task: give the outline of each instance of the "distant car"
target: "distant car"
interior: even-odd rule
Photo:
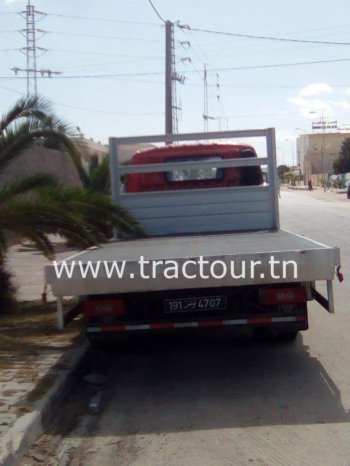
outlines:
[[[350,199],[350,182],[347,188],[347,198]]]

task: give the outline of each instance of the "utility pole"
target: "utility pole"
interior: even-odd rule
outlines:
[[[42,19],[46,16],[46,13],[36,10],[33,4],[31,4],[31,0],[28,0],[26,10],[19,13],[26,21],[26,27],[19,31],[26,40],[26,46],[20,49],[26,56],[26,68],[13,67],[12,69],[16,75],[20,72],[26,72],[27,92],[28,97],[30,94],[37,95],[37,76],[39,73],[42,77],[46,74],[49,78],[53,75],[62,74],[59,72],[53,71],[49,69],[37,69],[37,52],[38,50],[44,53],[48,50],[36,45],[37,40],[43,37],[47,32],[41,29],[36,28],[36,21]],[[37,33],[42,34],[37,38]]]
[[[325,124],[323,110],[321,115],[322,121],[322,137],[321,156],[321,161],[322,179],[322,183],[324,191],[325,193],[326,191],[325,175],[324,168],[324,155],[325,135]]]
[[[204,65],[203,75],[204,93],[204,107],[203,114],[204,128],[204,132],[208,132],[208,91],[207,72],[207,67],[205,63]]]
[[[208,87],[207,70],[207,66],[208,65],[204,64],[203,76],[204,92],[204,105],[203,114],[204,128],[204,132],[208,132],[208,119],[215,120],[215,118],[209,116],[208,91]]]
[[[172,21],[166,21],[165,27],[166,33],[166,45],[165,54],[166,58],[165,65],[165,134],[173,134],[173,107],[172,109],[173,102],[172,73],[173,69],[172,62],[172,47],[173,25]]]
[[[325,129],[337,129],[338,125],[336,120],[333,121],[325,120],[324,114],[324,110],[318,111],[313,111],[310,111],[310,114],[321,114],[321,120],[317,122],[312,122],[312,130],[318,129],[322,129],[322,135],[321,156],[321,180],[323,187],[325,193],[327,189],[326,184],[326,178],[324,158],[325,158]]]
[[[176,86],[177,82],[184,84],[185,80],[184,76],[180,75],[176,72],[175,57],[174,24],[170,21],[166,21],[165,25],[166,37],[166,48],[165,53],[166,57],[165,64],[165,130],[166,134],[172,134],[178,132],[178,111],[180,109],[177,103],[177,90]]]

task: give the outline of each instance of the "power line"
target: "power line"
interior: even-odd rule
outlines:
[[[284,85],[279,84],[273,85],[268,85],[252,84],[250,85],[220,84],[220,87],[224,88],[243,89],[268,89],[273,90],[296,89],[302,89],[306,84]],[[164,81],[160,81],[142,80],[137,79],[132,82],[154,84],[159,85],[164,84]],[[350,83],[349,84],[329,85],[333,88],[340,89],[345,89],[350,88]],[[204,87],[202,82],[189,82],[185,85],[189,86]],[[6,87],[2,85],[0,85],[1,88],[21,94],[23,93]],[[0,77],[0,79],[16,79],[13,77]],[[217,85],[212,85],[208,84],[208,88],[215,87]],[[126,80],[121,79],[120,81],[130,82],[128,79]],[[25,79],[23,78],[16,78],[19,79]]]
[[[160,112],[148,112],[144,113],[136,112],[118,112],[105,110],[89,108],[85,107],[76,106],[53,101],[54,104],[69,108],[85,111],[90,111],[98,113],[114,115],[127,116],[147,116],[164,115],[164,113]]]
[[[300,66],[317,64],[336,63],[346,62],[350,61],[350,58],[342,58],[344,59],[322,60],[301,62],[285,63],[276,64],[254,65],[233,67],[219,68],[212,68],[211,71],[216,72],[237,71],[241,70],[260,69],[283,67]],[[123,77],[146,76],[156,76],[163,75],[163,72],[158,71],[156,72],[147,72],[129,73],[107,74],[81,75],[73,75],[55,76],[51,76],[51,79],[82,79],[105,78]],[[0,79],[22,79],[24,78],[18,77],[0,76]],[[196,72],[196,70],[181,70],[180,73],[192,73]],[[47,79],[42,77],[38,76],[38,79]]]
[[[96,51],[97,52],[89,51],[78,50],[64,49],[52,49],[47,48],[44,50],[48,52],[61,53],[67,53],[83,55],[105,56],[109,56],[123,57],[132,58],[139,59],[137,58],[146,59],[163,59],[163,57],[157,56],[141,55],[137,55],[123,54],[106,52]],[[15,52],[22,51],[22,48],[11,48],[7,49],[0,49],[0,52]]]
[[[323,41],[302,39],[286,38],[281,37],[263,36],[254,35],[229,32],[205,29],[195,28],[191,28],[190,26],[177,23],[177,27],[184,29],[188,29],[192,31],[220,35],[235,37],[246,38],[251,39],[266,40],[286,42],[305,43],[328,45],[339,45],[346,46],[350,45],[350,42],[341,42]]]
[[[278,84],[274,85],[245,85],[225,84],[221,84],[221,87],[232,88],[252,89],[256,88],[267,89],[299,89],[305,87],[305,84],[293,85],[282,85]],[[345,84],[343,85],[330,85],[330,87],[335,88],[350,88],[350,84],[346,85]]]
[[[188,44],[189,54],[192,50],[200,62],[204,63],[206,70],[204,74],[208,74],[208,65],[209,61],[207,57],[196,39],[195,35],[190,31],[190,36],[198,45],[204,58],[204,60],[201,59],[196,51],[196,48],[193,48],[193,44],[192,40],[187,41]],[[212,87],[204,77],[202,73],[197,69],[192,60],[190,56],[188,62],[189,60],[190,65],[194,68],[204,82],[204,87],[206,88],[205,97],[206,95],[205,100],[207,98],[208,100],[207,93],[208,90],[217,97],[212,88]],[[188,37],[185,33],[189,31],[186,29],[181,29],[182,33],[184,33],[186,37]],[[209,113],[204,111],[204,115],[206,115]],[[207,81],[206,83],[205,85],[205,81]],[[181,41],[180,44],[182,44]]]
[[[146,76],[156,76],[163,75],[163,72],[142,72],[140,73],[130,73],[110,74],[88,75],[66,75],[58,77],[59,76],[51,76],[50,79],[69,79],[82,78],[80,79],[87,78],[85,79],[92,78],[104,78],[123,77]],[[0,79],[8,80],[6,79],[15,80],[21,80],[27,78],[16,76],[0,76]],[[38,75],[38,79],[48,79],[43,77],[39,76]]]
[[[81,37],[102,38],[110,39],[123,40],[132,41],[153,42],[163,42],[162,40],[150,39],[146,38],[118,36],[104,35],[99,35],[83,33],[76,33],[61,31],[48,31],[48,33],[58,35],[80,36]]]
[[[25,93],[18,91],[15,90],[2,85],[0,85],[0,88],[4,89],[11,92],[22,95]]]
[[[156,14],[161,21],[165,24],[166,22],[160,14],[154,5],[152,1],[153,0],[148,0],[149,3]]]
[[[295,89],[300,89],[306,86],[305,84],[293,85],[283,85],[279,84],[273,85],[264,85],[256,84],[246,85],[224,84],[220,84],[220,87],[226,88],[243,89],[268,89],[272,90]],[[350,83],[348,84],[335,84],[329,85],[333,88],[342,89],[350,88]],[[165,84],[161,81],[136,80],[132,82],[146,83],[151,84]],[[0,85],[0,88],[22,95],[25,94],[24,93],[7,87],[3,85]],[[203,83],[200,82],[196,83],[187,83],[187,86],[203,87]],[[215,85],[208,85],[209,88]],[[100,112],[105,112],[101,110],[97,110]],[[81,106],[79,109],[83,109]],[[62,105],[67,105],[65,104],[59,104]],[[126,81],[129,82],[129,80]]]
[[[217,68],[211,71],[235,71],[239,70],[260,69],[268,68],[283,67],[298,66],[318,64],[332,63],[341,62],[345,62],[350,61],[350,58],[342,58],[344,59],[322,60],[313,61],[297,62],[287,63],[273,64],[257,65],[241,66],[235,67]]]
[[[144,25],[151,26],[155,26],[159,27],[159,24],[157,23],[146,22],[130,20],[125,20],[109,18],[93,17],[86,16],[70,15],[51,13],[47,13],[47,16],[51,16],[58,17],[75,19],[93,21],[110,22],[124,24]]]
[[[159,58],[155,59],[143,58],[139,58],[135,59],[128,60],[108,62],[93,63],[89,63],[77,64],[75,61],[73,66],[72,61],[68,62],[68,66],[67,67],[67,62],[62,63],[58,63],[60,67],[64,67],[64,71],[68,69],[84,68],[97,67],[105,66],[120,65],[135,63],[139,64],[140,62],[145,61],[156,60],[160,60]]]
[[[55,101],[51,101],[53,104],[69,108],[85,111],[90,111],[96,113],[115,115],[124,116],[148,116],[165,115],[161,112],[147,112],[143,113],[137,112],[118,112],[98,109],[85,107],[76,106]],[[1,88],[6,90],[20,95],[24,95],[24,93],[7,87],[0,84],[0,88]]]
[[[139,55],[122,54],[116,53],[105,52],[95,51],[97,52],[89,51],[85,51],[66,49],[48,49],[48,51],[53,52],[64,53],[68,53],[84,55],[88,55],[111,56],[121,57],[134,58],[160,59],[164,58],[159,56]],[[20,50],[18,49],[11,49],[14,50]]]

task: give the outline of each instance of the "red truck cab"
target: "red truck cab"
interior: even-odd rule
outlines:
[[[263,177],[261,167],[211,168],[195,168],[172,170],[168,172],[160,172],[136,174],[128,174],[126,182],[126,192],[131,193],[135,192],[158,191],[181,189],[217,188],[222,187],[263,185]],[[154,148],[144,151],[137,152],[132,158],[131,165],[145,165],[161,163],[187,162],[216,160],[224,160],[238,158],[257,157],[254,148],[248,145],[218,144],[182,144]]]

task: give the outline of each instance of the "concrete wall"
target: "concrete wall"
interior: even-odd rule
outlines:
[[[57,177],[61,182],[70,187],[77,186],[81,186],[81,184],[77,170],[69,155],[60,151],[46,148],[40,145],[34,145],[32,148],[25,151],[12,162],[10,164],[3,173],[0,174],[0,185],[13,181],[22,179],[28,176],[39,173],[51,174]]]

